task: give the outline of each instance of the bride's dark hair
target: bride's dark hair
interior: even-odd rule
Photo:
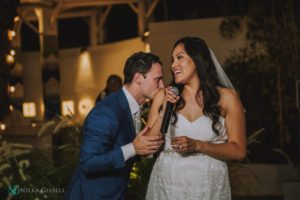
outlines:
[[[178,44],[183,44],[186,52],[194,62],[196,67],[196,72],[200,82],[195,98],[199,106],[203,106],[203,114],[208,117],[212,120],[212,129],[218,136],[221,125],[219,121],[219,118],[221,114],[221,107],[219,106],[220,94],[217,88],[217,86],[223,87],[219,81],[215,67],[208,47],[205,42],[201,38],[191,37],[185,37],[178,40],[173,47],[173,51]],[[182,96],[178,102],[177,102],[175,110],[181,110],[185,106],[185,102]],[[200,99],[200,92],[202,91],[203,100],[203,104],[201,104]],[[183,85],[179,85],[179,89],[183,89]],[[177,120],[177,116],[175,116],[175,124]],[[174,77],[172,82],[174,83]]]

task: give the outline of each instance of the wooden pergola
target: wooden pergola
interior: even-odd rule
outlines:
[[[103,37],[104,24],[106,20],[109,13],[114,5],[126,4],[136,13],[137,17],[137,21],[138,33],[141,37],[144,35],[145,29],[150,20],[151,15],[159,1],[160,0],[20,0],[20,4],[18,8],[18,12],[20,23],[16,23],[16,26],[20,26],[21,23],[25,23],[32,29],[37,33],[43,34],[44,30],[50,28],[46,27],[40,27],[41,26],[51,26],[54,28],[58,18],[68,18],[85,17],[89,17],[90,37],[90,43],[92,47],[98,44],[104,43],[104,35]],[[49,23],[44,24],[42,17],[41,10],[47,10],[47,19],[49,19]],[[39,21],[39,26],[38,30],[30,21]],[[16,27],[17,32],[20,27]],[[125,16],[119,16],[121,18]]]

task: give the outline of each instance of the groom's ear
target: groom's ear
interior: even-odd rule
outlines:
[[[134,74],[133,80],[137,85],[141,85],[142,79],[143,79],[143,75],[141,73],[137,72]]]

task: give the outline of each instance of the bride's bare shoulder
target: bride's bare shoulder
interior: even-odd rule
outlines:
[[[225,108],[226,111],[226,108],[231,108],[236,106],[240,107],[241,105],[240,99],[239,96],[236,91],[227,88],[219,87],[218,90],[220,94],[220,101],[221,107]]]
[[[222,87],[218,87],[218,90],[222,99],[223,97],[225,100],[229,98],[229,99],[232,98],[238,97],[238,94],[234,90]]]

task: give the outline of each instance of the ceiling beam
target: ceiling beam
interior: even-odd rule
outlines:
[[[93,6],[106,6],[120,4],[126,4],[139,2],[144,1],[146,0],[64,0],[63,7],[66,8],[82,7]]]
[[[146,17],[147,21],[149,19],[151,15],[159,1],[160,0],[154,0],[151,5],[147,12]]]
[[[134,12],[135,12],[138,16],[139,12],[138,8],[132,3],[127,4],[129,5]]]
[[[109,7],[108,5],[104,12],[103,15],[102,14],[98,25],[98,30],[101,30],[102,29],[105,22],[109,13],[110,13],[112,6],[111,4]]]
[[[65,0],[58,0],[58,3],[53,12],[51,16],[50,23],[53,24],[54,24],[54,23],[57,19],[57,17],[62,7],[63,1]]]

